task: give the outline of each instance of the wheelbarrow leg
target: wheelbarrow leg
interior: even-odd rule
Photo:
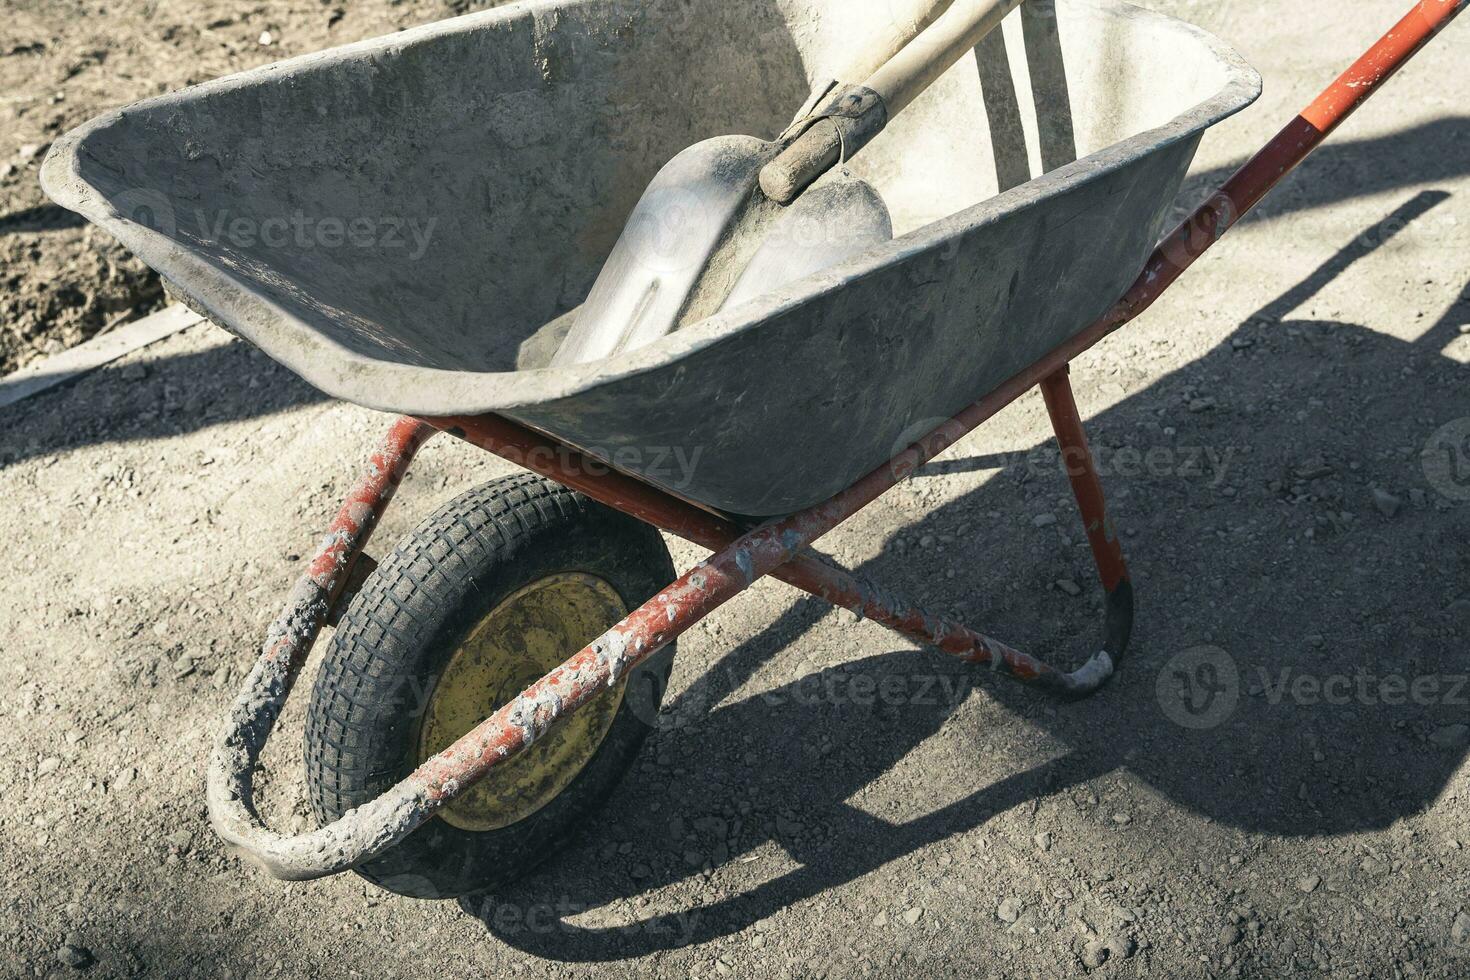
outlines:
[[[1115,662],[1122,657],[1131,636],[1133,614],[1133,592],[1126,565],[1114,526],[1108,518],[1101,483],[1069,381],[1069,368],[1064,366],[1043,379],[1040,385],[1063,461],[1083,522],[1100,580],[1106,594],[1106,613],[1104,648]]]
[[[1119,642],[1109,642],[1078,669],[1069,673],[938,613],[933,613],[861,575],[838,567],[806,548],[770,571],[771,576],[942,652],[1070,700],[1094,694],[1108,680],[1126,644],[1126,628]],[[745,535],[745,528],[586,457],[580,451],[502,417],[487,415],[425,420],[448,433],[581,492],[598,501],[717,552]],[[855,485],[874,497],[913,473],[921,462],[942,451],[1010,401],[1039,383],[1039,377],[977,404],[971,412],[955,418]],[[843,495],[805,513],[807,517],[840,522],[862,505],[844,506]],[[1111,624],[1126,621],[1130,607],[1125,590],[1117,590],[1117,600],[1109,605],[1107,638],[1120,632]]]

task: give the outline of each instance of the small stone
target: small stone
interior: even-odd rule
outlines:
[[[1451,937],[1458,947],[1465,948],[1470,948],[1470,914],[1460,910],[1453,921],[1451,928]]]
[[[1127,825],[1131,823],[1132,819],[1131,815],[1126,812],[1118,812],[1113,814],[1112,819],[1114,824],[1121,826]]]
[[[1055,515],[1051,513],[1045,513],[1035,516],[1032,520],[1033,527],[1041,528],[1057,524],[1057,519]]]
[[[718,838],[724,838],[728,832],[728,822],[719,816],[710,815],[698,818],[693,821],[693,826],[696,831],[714,836]]]
[[[1034,840],[1037,847],[1043,852],[1049,851],[1052,845],[1052,838],[1050,832],[1043,832],[1035,835]]]
[[[274,38],[271,32],[267,30],[261,33],[258,39],[259,44],[263,46],[269,46],[274,42]]]
[[[120,371],[120,375],[124,380],[133,381],[139,381],[145,379],[148,373],[147,366],[141,363],[134,363],[125,364]]]
[[[1312,480],[1331,475],[1335,472],[1335,468],[1320,457],[1314,457],[1304,462],[1302,466],[1296,468],[1294,472],[1296,477],[1301,480]]]
[[[687,864],[692,867],[698,867],[704,862],[704,857],[700,852],[692,850],[688,850],[684,852],[684,859]]]
[[[887,927],[889,920],[886,910],[878,912],[872,921],[873,927]]]
[[[1465,724],[1454,724],[1440,727],[1429,736],[1429,740],[1433,745],[1443,748],[1456,748],[1463,747],[1470,743],[1470,727]]]
[[[1219,940],[1223,945],[1230,946],[1240,942],[1243,937],[1243,933],[1237,925],[1231,923],[1223,927],[1219,934]]]
[[[1394,518],[1402,508],[1403,503],[1401,499],[1379,488],[1375,488],[1372,492],[1373,504],[1385,518]]]
[[[1321,876],[1313,874],[1300,878],[1297,883],[1298,889],[1304,893],[1312,893],[1321,883]]]
[[[1080,954],[1083,964],[1090,969],[1095,969],[1101,966],[1111,958],[1126,959],[1134,953],[1137,947],[1132,938],[1125,935],[1111,935],[1113,936],[1095,938],[1087,943]]]
[[[39,776],[47,776],[57,771],[61,765],[61,758],[53,756],[43,759],[40,763],[37,771]]]
[[[778,815],[776,822],[777,833],[786,838],[793,838],[799,835],[804,828],[802,823]]]
[[[1069,579],[1060,579],[1055,582],[1056,587],[1068,596],[1075,597],[1081,595],[1082,589],[1076,582]]]
[[[168,841],[171,847],[180,851],[186,850],[191,845],[193,838],[191,832],[185,829],[180,829],[169,836]]]
[[[1019,919],[1021,908],[1020,903],[1012,898],[1007,898],[1000,903],[997,909],[996,915],[1001,920],[1008,923],[1014,923]]]
[[[919,921],[923,914],[923,909],[918,907],[908,908],[902,915],[902,919],[906,925],[913,926]]]
[[[1214,398],[1205,397],[1193,399],[1189,404],[1189,411],[1192,413],[1198,413],[1213,410],[1217,404]]]
[[[41,154],[47,147],[42,144],[24,144],[20,146],[16,155],[17,159],[23,163],[32,160]]]
[[[62,965],[79,970],[88,968],[94,961],[93,955],[86,947],[67,943],[60,947],[57,953],[57,959]]]

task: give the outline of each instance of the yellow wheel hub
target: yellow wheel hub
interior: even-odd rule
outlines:
[[[490,611],[451,657],[434,687],[423,718],[419,742],[419,762],[439,752],[628,614],[620,595],[605,580],[583,573],[564,573],[541,579],[517,591]],[[493,768],[487,777],[439,813],[440,818],[462,830],[481,832],[504,828],[534,814],[561,793],[589,762],[605,738],[623,699],[624,685],[618,685],[597,696],[519,755]]]

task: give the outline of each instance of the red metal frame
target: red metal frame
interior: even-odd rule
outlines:
[[[1470,0],[1421,0],[1410,13],[1161,244],[1131,288],[1103,317],[829,501],[751,529],[586,458],[577,450],[498,416],[398,421],[330,530],[323,546],[276,623],[215,748],[207,780],[211,821],[228,844],[282,878],[320,877],[369,860],[406,836],[500,762],[523,749],[561,718],[767,573],[948,653],[1067,697],[1086,696],[1104,684],[1126,647],[1131,627],[1132,590],[1067,377],[1067,362],[1146,310],[1189,267],[1460,11]],[[286,839],[269,831],[253,808],[252,769],[309,648],[349,579],[351,569],[417,450],[434,430],[443,430],[715,552],[377,800],[310,834]],[[1103,648],[1082,668],[1069,674],[943,617],[937,617],[818,557],[808,547],[1026,391],[1041,386],[1108,602]]]
[[[732,557],[750,576],[745,586],[767,573],[794,586],[890,628],[914,640],[973,663],[988,664],[996,671],[1064,696],[1077,697],[1092,693],[1097,683],[1092,673],[1079,676],[1062,672],[1002,642],[923,609],[853,573],[834,566],[804,548],[897,483],[950,444],[944,437],[931,436],[870,474],[827,503],[758,529],[769,536],[778,537],[791,554],[766,568],[749,549],[754,532],[634,478],[611,470],[574,449],[500,416],[427,419],[430,424],[617,509],[714,551],[732,550]],[[1094,496],[1082,506],[1085,514],[1095,512],[1103,522],[1101,488],[1093,474]],[[1127,573],[1115,548],[1113,578],[1104,584],[1111,595]],[[1086,444],[1074,412],[1067,439]],[[974,424],[1005,406],[998,401],[979,414]],[[1122,646],[1107,651],[1114,660],[1123,654]]]

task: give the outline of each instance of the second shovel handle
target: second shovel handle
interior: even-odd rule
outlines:
[[[872,76],[932,24],[952,6],[955,0],[885,0],[887,8],[887,23],[884,29],[877,31],[840,66],[831,75],[837,83],[857,84]]]
[[[851,85],[839,89],[828,106],[798,120],[789,131],[798,133],[778,156],[762,169],[758,182],[765,196],[785,206],[841,160],[859,151],[887,125],[888,120],[908,106],[916,97],[997,27],[1024,0],[954,0],[948,9],[867,79],[864,85]],[[849,104],[860,107],[862,115],[840,109]]]
[[[917,38],[896,53],[867,79],[865,86],[881,95],[891,118],[903,110],[968,51],[976,47],[1023,0],[959,0],[919,34]]]

